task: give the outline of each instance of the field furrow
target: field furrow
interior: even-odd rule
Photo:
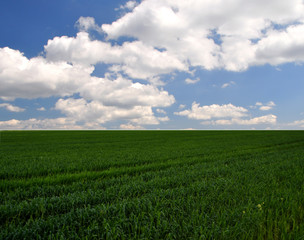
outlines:
[[[65,132],[47,131],[24,132],[20,131],[4,131],[2,135],[0,154],[0,239],[238,239],[300,239],[304,237],[304,132],[300,131],[123,131],[69,131]]]

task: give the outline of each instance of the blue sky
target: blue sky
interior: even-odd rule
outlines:
[[[302,0],[270,0],[266,1],[232,0],[211,1],[207,0],[150,0],[140,1],[72,0],[57,1],[35,0],[27,1],[18,0],[14,1],[1,1],[0,6],[0,129],[304,129],[304,80],[304,4]]]

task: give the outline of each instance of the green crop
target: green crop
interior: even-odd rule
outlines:
[[[0,142],[0,239],[304,239],[304,131],[298,131],[2,131]]]

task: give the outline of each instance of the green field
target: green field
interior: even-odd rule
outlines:
[[[304,131],[2,131],[0,142],[0,239],[304,239]]]

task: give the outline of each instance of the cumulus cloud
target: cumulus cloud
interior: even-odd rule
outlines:
[[[175,112],[174,115],[185,116],[190,119],[201,120],[209,120],[201,122],[201,124],[206,125],[248,125],[271,124],[276,124],[277,117],[274,115],[268,115],[252,118],[248,118],[249,114],[247,109],[242,107],[235,106],[231,104],[219,105],[215,104],[211,105],[201,106],[197,103],[193,102],[191,109],[184,110],[180,112]]]
[[[2,103],[1,105],[0,103],[0,108],[4,108],[9,111],[14,112],[23,112],[26,110],[23,108],[21,108],[17,106],[11,105],[13,104],[6,103]]]
[[[295,0],[287,1],[283,0],[257,1],[233,0],[207,1],[193,0],[189,1],[177,0],[147,0],[142,2],[131,12],[126,14],[111,24],[103,24],[102,28],[111,39],[117,39],[122,36],[128,36],[133,37],[149,45],[166,49],[170,53],[183,62],[189,62],[191,66],[199,66],[209,70],[217,68],[222,68],[233,71],[242,71],[253,65],[269,64],[276,65],[287,62],[296,62],[304,60],[303,45],[304,23],[304,6],[302,0]],[[280,26],[279,30],[276,26]]]
[[[6,47],[4,48],[0,48],[0,80],[1,84],[0,93],[0,98],[12,100],[16,98],[25,98],[30,99],[42,97],[59,96],[68,96],[73,94],[78,91],[79,86],[80,86],[90,79],[90,75],[93,71],[95,67],[87,67],[76,65],[71,65],[65,62],[60,61],[56,62],[49,62],[42,57],[37,57],[30,59],[26,58],[21,52]]]
[[[256,53],[255,54],[256,64],[260,65],[268,63],[272,65],[278,65],[283,63],[296,62],[304,62],[304,44],[303,40],[304,34],[304,24],[299,24],[297,25],[293,25],[283,30],[278,30],[272,29],[267,32],[266,36],[259,41],[257,45]]]
[[[175,102],[174,96],[152,84],[145,84],[132,81],[123,77],[118,74],[105,74],[106,78],[91,77],[94,67],[88,64],[84,64],[73,62],[72,64],[62,60],[51,60],[40,57],[29,59],[24,56],[21,52],[8,48],[4,48],[0,50],[0,79],[1,83],[0,96],[2,99],[29,98],[48,97],[53,96],[70,97],[65,99],[60,99],[57,103],[55,107],[67,116],[70,116],[84,124],[88,123],[92,125],[94,121],[101,123],[112,121],[117,119],[124,120],[144,125],[154,124],[158,124],[166,119],[155,117],[151,107],[167,107],[171,105]],[[13,111],[21,110],[9,104],[1,104],[7,109]],[[74,94],[78,94],[82,97],[78,99],[71,98]],[[45,110],[44,108],[38,108],[39,112]]]
[[[231,104],[219,105],[215,104],[211,105],[200,106],[200,104],[193,101],[191,109],[184,110],[180,112],[176,112],[173,114],[181,116],[186,116],[190,119],[202,120],[206,120],[214,118],[236,117],[242,117],[247,115],[248,110],[242,107],[238,107]]]
[[[113,46],[109,43],[97,40],[91,40],[88,33],[84,32],[79,32],[76,37],[57,37],[47,42],[49,43],[45,46],[46,58],[52,61],[63,61],[86,65],[93,65],[99,63],[114,64],[116,73],[117,72],[121,71],[133,78],[144,79],[149,79],[162,74],[170,73],[176,70],[183,71],[187,70],[187,66],[172,54],[167,51],[161,51],[140,41],[126,42],[122,44],[122,46],[117,45]]]
[[[122,120],[137,124],[138,125],[154,125],[159,124],[159,119],[155,117],[151,106],[133,106],[128,108],[124,108],[115,106],[104,106],[101,102],[97,101],[93,101],[89,102],[82,98],[78,99],[69,98],[67,99],[59,99],[56,104],[56,109],[59,110],[67,116],[72,119],[74,119],[78,122],[97,123],[102,124],[111,121]]]
[[[13,129],[15,130],[17,129],[21,130],[42,129],[81,129],[85,128],[84,126],[80,126],[76,124],[75,120],[66,118],[45,119],[41,119],[31,118],[32,119],[24,120],[18,120],[14,119],[6,121],[0,121],[0,129],[7,130]]]
[[[217,120],[210,122],[211,124],[216,125],[250,125],[269,124],[276,124],[277,118],[275,115],[264,115],[266,116],[257,117],[249,119],[242,119],[238,118],[226,119]]]
[[[97,100],[101,102],[107,106],[117,106],[127,108],[134,106],[167,107],[171,105],[175,102],[175,98],[166,91],[160,90],[156,87],[152,85],[147,84],[143,84],[136,82],[135,83],[130,80],[124,79],[123,77],[119,77],[115,80],[111,80],[104,78],[91,77],[91,81],[82,86],[80,90],[82,96],[86,99],[93,100]]]
[[[97,127],[106,122],[125,119],[124,125],[137,126],[155,124],[170,120],[167,116],[159,118],[154,115],[153,109],[171,106],[175,101],[174,96],[159,87],[164,85],[163,76],[180,70],[191,74],[199,67],[207,70],[224,69],[231,71],[242,71],[251,66],[267,64],[276,65],[293,62],[299,63],[304,61],[304,5],[302,0],[274,0],[264,1],[226,0],[212,1],[190,0],[147,0],[139,2],[129,1],[119,8],[129,11],[111,24],[103,24],[100,28],[93,17],[80,17],[75,25],[80,31],[75,37],[59,36],[49,40],[44,47],[45,55],[29,59],[19,51],[8,48],[0,48],[0,98],[4,100],[13,100],[17,98],[45,98],[53,96],[60,97],[55,107],[64,114],[66,118],[41,120],[33,119],[21,121],[16,120],[1,122],[1,126],[19,125],[28,128],[39,126],[76,126]],[[203,106],[193,102],[191,109],[181,110],[186,106],[180,105],[180,111],[175,114],[193,119],[219,121],[215,124],[226,123],[245,125],[267,122],[274,123],[276,118],[274,115],[245,119],[248,115],[248,110],[231,104]],[[114,78],[106,76],[103,78],[93,77],[94,66],[99,63],[109,64],[108,71],[114,72]],[[106,39],[102,41],[90,37],[90,30],[106,33]],[[256,105],[262,111],[271,110],[275,105],[272,101],[266,104]],[[131,37],[127,42],[111,41],[121,37]],[[185,83],[194,84],[198,79],[187,79]],[[149,81],[144,83],[135,82],[134,79],[143,79]],[[229,87],[233,82],[223,84],[222,88]],[[6,109],[18,109],[4,105]],[[73,98],[74,94],[80,98]]]

